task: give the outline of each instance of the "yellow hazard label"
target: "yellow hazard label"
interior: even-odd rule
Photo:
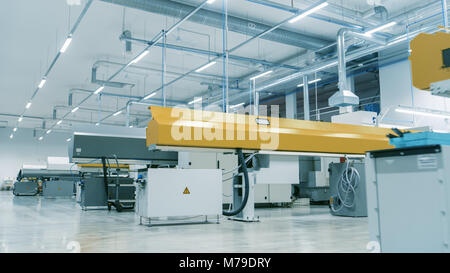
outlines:
[[[189,187],[186,187],[183,193],[184,194],[190,194],[190,192],[188,188]]]

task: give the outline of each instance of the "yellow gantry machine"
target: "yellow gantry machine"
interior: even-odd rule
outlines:
[[[433,34],[422,33],[415,37],[410,43],[411,55],[409,58],[411,64],[412,82],[415,87],[422,90],[430,90],[431,84],[445,81],[450,79],[450,32],[437,32]]]
[[[152,119],[149,123],[147,129],[147,146],[158,149],[185,148],[232,149],[240,148],[244,150],[260,151],[264,150],[286,152],[302,152],[363,155],[368,151],[392,148],[386,135],[390,133],[390,129],[352,125],[268,117],[184,109],[151,106]]]

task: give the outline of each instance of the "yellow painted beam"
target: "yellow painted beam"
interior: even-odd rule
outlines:
[[[443,57],[443,50],[450,48],[450,33],[442,32],[437,32],[433,34],[422,33],[415,37],[410,43],[411,55],[409,58],[411,64],[412,82],[415,87],[422,90],[429,90],[431,83],[442,81],[450,79],[450,68],[444,68]]]
[[[351,154],[363,154],[367,151],[392,148],[386,135],[390,133],[390,129],[342,124],[267,117],[262,117],[185,109],[151,106],[152,119],[149,123],[147,129],[147,146],[169,146],[180,147],[234,149],[239,148],[253,150],[263,150],[305,152]],[[264,125],[267,121],[268,125]]]

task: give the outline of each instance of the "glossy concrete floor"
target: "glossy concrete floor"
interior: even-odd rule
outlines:
[[[368,241],[367,218],[347,218],[330,216],[327,206],[315,206],[299,208],[273,208],[257,209],[256,213],[262,220],[258,223],[244,223],[221,219],[220,223],[164,226],[155,226],[151,227],[139,225],[139,219],[131,212],[118,213],[113,209],[110,213],[106,210],[82,211],[74,199],[48,199],[41,197],[14,197],[12,193],[2,191],[0,195],[0,252],[70,252],[74,251],[89,252],[344,252],[367,252],[366,247]]]

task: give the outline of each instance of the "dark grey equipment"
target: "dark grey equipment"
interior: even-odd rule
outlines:
[[[51,180],[49,181],[44,181],[42,184],[42,194],[43,196],[48,198],[63,197],[73,197],[74,195],[74,181],[72,180]]]
[[[38,178],[42,180],[46,179],[49,180],[53,180],[64,179],[69,180],[78,175],[76,172],[72,172],[69,170],[59,170],[37,169],[21,169],[18,174],[17,177],[17,181],[20,181],[24,179],[28,179],[29,180],[33,179]]]
[[[344,163],[332,163],[329,165],[330,179],[330,211],[332,215],[340,216],[359,217],[367,217],[368,214],[367,209],[366,186],[365,175],[365,167],[364,163],[350,162]]]
[[[13,192],[14,195],[19,196],[34,196],[38,194],[39,192],[39,186],[37,181],[25,181],[23,182],[18,182],[14,183]]]
[[[115,156],[119,160],[121,164],[132,164],[142,162],[145,164],[150,164],[153,162],[158,162],[158,164],[176,164],[178,160],[178,152],[149,151],[146,145],[146,138],[136,138],[126,137],[90,135],[74,133],[71,141],[69,145],[69,158],[72,163],[85,163],[103,157],[111,158]]]
[[[126,177],[108,177],[108,184],[106,187],[103,176],[95,176],[91,177],[81,178],[81,193],[80,206],[85,210],[89,209],[106,208],[110,209],[111,207],[109,203],[119,202],[121,207],[125,209],[134,208],[135,198],[135,188],[133,179]]]

